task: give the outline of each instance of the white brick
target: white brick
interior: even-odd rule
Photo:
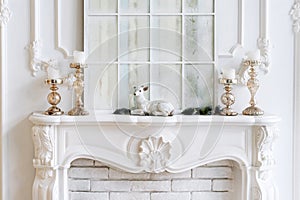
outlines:
[[[211,181],[209,180],[173,180],[172,183],[172,191],[210,191],[211,189]]]
[[[195,178],[207,178],[211,179],[216,178],[232,178],[232,168],[228,167],[199,167],[192,170],[192,177]]]
[[[68,182],[68,186],[70,191],[90,191],[90,180],[79,180],[69,179]]]
[[[78,160],[74,160],[71,164],[71,166],[91,166],[89,167],[94,166],[94,161],[89,159],[76,159]]]
[[[174,173],[164,172],[156,174],[155,173],[151,174],[151,175],[150,179],[155,180],[167,180],[176,179],[191,178],[191,170],[186,171],[181,173]]]
[[[71,192],[70,194],[70,198],[68,199],[73,200],[101,200],[99,199],[104,200],[109,200],[109,196],[108,193],[101,193],[85,192]]]
[[[224,180],[220,179],[222,180],[213,180],[213,189],[211,190],[216,191],[231,191],[232,189],[232,180]]]
[[[205,200],[203,199],[208,200],[232,200],[232,194],[228,192],[194,192],[193,191],[191,200]]]
[[[134,193],[136,192],[124,193],[126,192],[121,193],[111,192],[110,195],[110,200],[150,200],[150,193]]]
[[[93,179],[91,180],[100,179],[107,179],[108,177],[108,169],[106,168],[77,168],[73,167],[75,168],[70,168],[69,173],[69,177],[72,178],[76,178]]]
[[[107,165],[103,163],[98,161],[94,161],[94,166],[99,167],[107,167]]]
[[[170,191],[171,189],[171,181],[131,181],[131,190],[134,191]]]
[[[204,166],[218,167],[223,166],[227,166],[232,167],[233,165],[232,161],[228,160],[221,160],[223,161],[218,161],[210,163],[209,163],[206,165]]]
[[[177,193],[172,192],[168,193],[152,193],[151,196],[151,200],[190,200],[190,196],[191,196],[189,192],[183,192]]]
[[[123,191],[130,191],[130,187],[131,187],[130,181],[91,181],[91,191],[118,191],[116,192]]]
[[[109,178],[114,179],[127,179],[125,180],[130,179],[138,180],[143,179],[148,179],[150,178],[150,174],[148,173],[140,173],[134,174],[136,173],[130,173],[122,171],[117,170],[110,168],[109,171]]]

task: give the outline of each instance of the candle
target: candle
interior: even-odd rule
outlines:
[[[74,63],[84,64],[85,62],[85,53],[82,51],[74,51],[73,53],[74,59]]]
[[[255,50],[257,51],[251,51],[246,54],[247,58],[247,59],[252,60],[260,60],[261,56],[260,54],[260,50]]]
[[[231,68],[227,68],[229,69],[222,69],[222,74],[224,79],[235,79],[235,69]]]
[[[47,69],[48,80],[49,79],[58,79],[62,77],[60,77],[60,73],[59,69],[52,67],[54,66],[49,66]]]

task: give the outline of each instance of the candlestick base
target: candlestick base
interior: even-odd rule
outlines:
[[[257,107],[253,106],[250,106],[245,109],[244,110],[242,113],[244,114],[242,115],[247,115],[254,116],[263,115],[264,113],[265,112],[261,109]]]
[[[49,115],[63,115],[64,113],[64,111],[63,111],[59,108],[55,106],[50,106],[52,107],[49,107],[47,111],[44,112],[44,114]]]
[[[84,109],[84,107],[80,106],[79,107],[75,107],[68,112],[68,115],[75,116],[85,115],[89,115],[89,112]]]
[[[220,114],[226,116],[234,116],[238,115],[238,113],[233,111],[231,108],[224,107],[221,111]]]

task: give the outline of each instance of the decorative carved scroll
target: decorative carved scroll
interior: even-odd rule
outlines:
[[[158,173],[164,171],[166,167],[168,160],[169,160],[171,155],[170,151],[172,146],[169,142],[164,142],[162,137],[149,137],[149,138],[142,140],[140,144],[140,150],[139,154],[140,158],[140,165],[144,167],[146,172],[151,172]]]
[[[45,126],[37,125],[32,128],[33,132],[32,135],[34,146],[34,154],[33,165],[36,169],[36,174],[33,186],[33,200],[49,199],[53,199],[48,197],[53,194],[55,179],[53,161],[53,154],[54,148],[53,144],[54,142],[52,137],[51,126]]]

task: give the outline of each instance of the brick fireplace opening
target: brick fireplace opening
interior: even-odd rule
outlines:
[[[176,200],[196,200],[200,199],[211,200],[230,200],[235,198],[241,187],[237,183],[239,170],[235,162],[229,160],[225,160],[208,164],[180,173],[171,173],[167,172],[157,173],[129,173],[108,166],[100,162],[88,159],[77,159],[72,162],[68,174],[69,196],[70,200],[100,200]]]

